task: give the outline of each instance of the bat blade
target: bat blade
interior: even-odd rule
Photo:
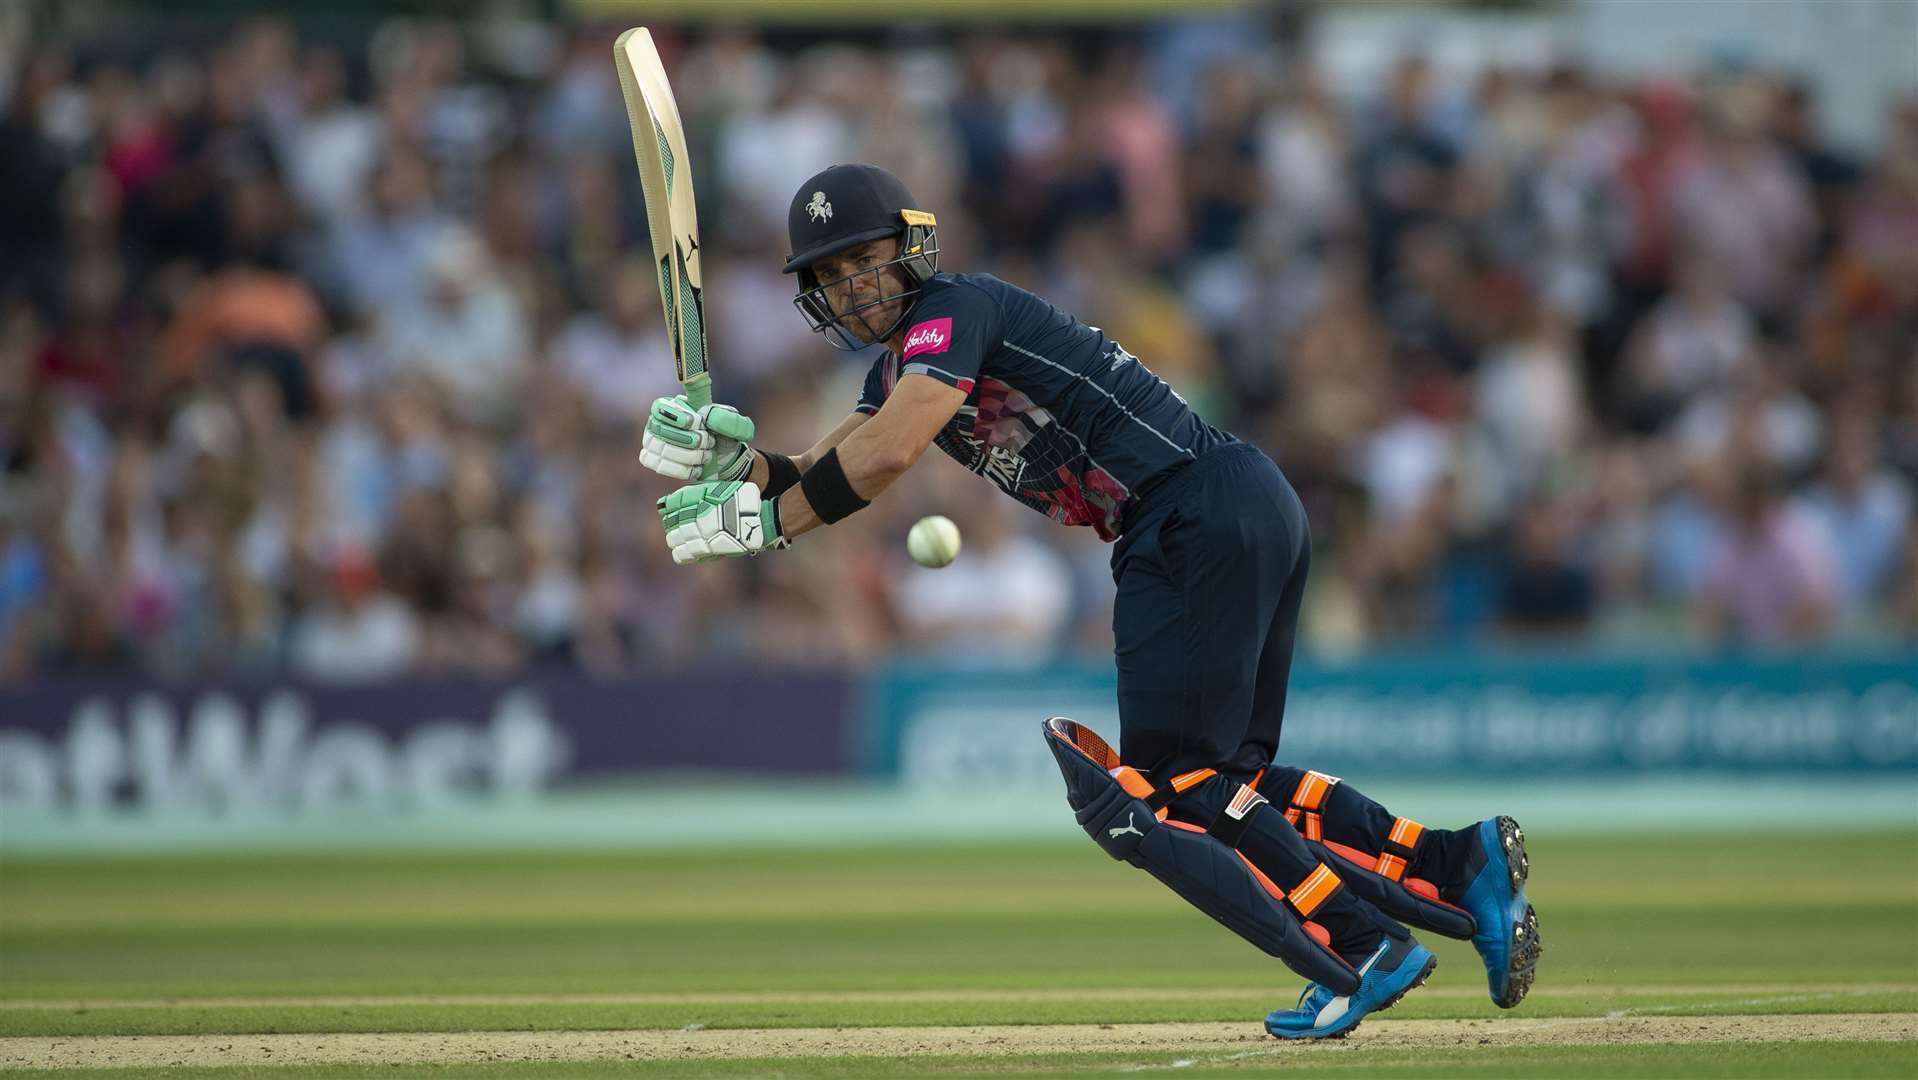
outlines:
[[[710,402],[709,350],[704,318],[696,203],[683,128],[674,95],[648,29],[637,26],[620,34],[613,49],[628,115],[645,204],[665,320],[672,343],[676,375],[696,408]]]

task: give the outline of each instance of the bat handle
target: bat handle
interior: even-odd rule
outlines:
[[[712,399],[710,375],[705,372],[683,381],[683,391],[692,408],[696,410],[711,404]]]

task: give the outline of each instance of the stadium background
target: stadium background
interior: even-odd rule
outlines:
[[[0,2],[0,1073],[128,1076],[870,1076],[1348,1071],[1421,1077],[1918,1074],[1918,233],[1918,0],[1427,3],[920,0],[910,20],[871,2],[142,3]],[[754,415],[772,448],[800,449],[849,410],[864,364],[805,333],[778,265],[785,200],[822,163],[865,158],[899,171],[940,218],[948,266],[991,269],[1107,329],[1208,416],[1271,451],[1305,495],[1317,547],[1283,755],[1339,775],[1430,826],[1513,812],[1526,825],[1547,955],[1519,1012],[1493,1009],[1469,946],[1440,940],[1434,981],[1338,1048],[1277,1047],[1252,1021],[1291,1000],[1297,981],[1150,880],[1095,853],[1073,824],[1035,722],[1058,711],[1114,732],[1104,548],[1018,508],[934,454],[869,511],[768,558],[675,569],[666,558],[632,420],[671,381],[610,40],[642,21],[660,36],[696,157],[718,395]],[[929,511],[957,518],[968,546],[954,567],[923,573],[904,559],[904,529]]]
[[[1485,811],[1473,778],[1496,774],[1516,805],[1572,827],[1691,817],[1910,822],[1918,740],[1918,531],[1918,125],[1907,4],[1776,3],[1734,19],[1718,4],[1628,4],[928,5],[919,23],[874,23],[847,4],[338,6],[8,4],[0,33],[0,795],[7,852],[440,842],[646,843],[991,830],[1051,836],[1071,831],[1032,722],[1065,711],[1111,729],[1107,550],[1085,531],[1052,528],[933,455],[875,509],[773,558],[679,569],[667,560],[651,504],[668,485],[637,466],[635,415],[672,384],[609,40],[644,16],[662,39],[696,159],[718,395],[756,417],[766,446],[800,449],[847,412],[869,357],[836,355],[791,310],[781,220],[793,186],[824,162],[870,159],[896,170],[940,217],[946,266],[994,271],[1105,328],[1217,422],[1271,451],[1306,498],[1316,542],[1287,754],[1464,816]],[[955,517],[968,544],[958,565],[929,573],[904,560],[904,528],[930,511]],[[1601,791],[1621,783],[1660,794],[1595,812]]]

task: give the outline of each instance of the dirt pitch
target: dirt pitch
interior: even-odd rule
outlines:
[[[200,996],[119,998],[0,999],[0,1010],[133,1008],[152,1009],[288,1006],[305,1007],[457,1006],[603,1004],[608,1005],[740,1005],[780,1003],[961,1002],[1009,1001],[1052,1002],[1098,1002],[1163,1001],[1169,994],[1184,1000],[1233,1000],[1248,996],[1245,988],[1201,987],[1193,988],[1101,988],[826,990],[645,993],[437,994],[286,996]],[[1918,991],[1918,982],[1796,983],[1792,994],[1777,994],[1777,984],[1744,983],[1574,983],[1538,992],[1534,999],[1550,996],[1696,995],[1717,998],[1727,994],[1757,995],[1724,1005],[1742,1007],[1825,1000],[1867,994]],[[1475,986],[1426,986],[1419,988],[1418,999],[1481,999],[1485,991]],[[1666,1006],[1631,1009],[1620,1015],[1670,1011]]]
[[[1767,1016],[1611,1016],[1594,1018],[1453,1020],[1373,1020],[1340,1042],[1279,1045],[1251,1024],[1235,1023],[927,1027],[345,1034],[39,1037],[0,1038],[0,1068],[73,1068],[335,1064],[371,1066],[610,1059],[697,1060],[798,1057],[950,1055],[1005,1059],[1051,1053],[1128,1052],[1191,1054],[1191,1063],[1280,1054],[1385,1049],[1780,1041],[1918,1040],[1918,1013]]]

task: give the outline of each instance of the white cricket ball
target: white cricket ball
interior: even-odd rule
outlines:
[[[961,549],[961,534],[953,521],[943,515],[933,515],[921,519],[912,526],[907,539],[908,553],[917,564],[929,568],[940,568],[948,565],[956,559]]]

